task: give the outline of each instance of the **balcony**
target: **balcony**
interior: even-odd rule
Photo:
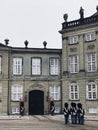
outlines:
[[[96,23],[98,22],[98,15],[94,16],[93,16],[85,18],[72,21],[68,22],[66,22],[62,23],[62,30],[65,29],[63,30],[75,27],[79,27],[80,26],[89,24]]]

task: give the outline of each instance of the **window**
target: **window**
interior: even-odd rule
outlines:
[[[0,75],[2,72],[2,57],[0,55]]]
[[[95,40],[95,33],[93,32],[91,33],[85,34],[86,41],[91,41]]]
[[[96,114],[97,114],[97,108],[89,108],[89,113]]]
[[[70,87],[70,93],[69,98],[72,100],[78,100],[79,98],[79,89],[76,83],[72,83]]]
[[[50,97],[53,97],[54,100],[60,100],[60,86],[59,86],[54,85],[50,87]]]
[[[69,59],[69,67],[70,73],[78,73],[79,71],[79,61],[78,56],[74,55],[75,56],[70,56]]]
[[[59,58],[50,58],[50,74],[53,75],[58,75],[59,73]]]
[[[32,58],[32,75],[40,75],[41,73],[41,58]]]
[[[86,95],[88,100],[96,100],[97,98],[97,85],[96,85],[93,83],[89,84],[88,84],[86,88]]]
[[[74,44],[78,42],[78,37],[76,36],[72,36],[74,37],[69,37],[69,44]]]
[[[86,68],[87,66],[87,72],[93,72],[97,70],[96,56],[96,54],[94,53],[90,53],[88,54],[87,55],[87,59],[86,60],[87,64]]]
[[[20,101],[20,98],[23,97],[23,86],[18,85],[14,85],[13,87],[12,85],[12,100],[15,101]]]
[[[17,75],[21,75],[22,73],[22,58],[13,58],[13,74]]]
[[[12,107],[12,114],[19,114],[20,112],[19,113],[19,108],[17,107]]]

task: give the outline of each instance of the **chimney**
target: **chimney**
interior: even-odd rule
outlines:
[[[5,39],[4,42],[5,40],[5,45],[8,45],[9,43],[9,39]]]
[[[28,41],[27,40],[23,43],[25,44],[25,48],[29,48],[27,47],[28,45]]]
[[[43,43],[44,47],[45,50],[46,48],[47,42],[45,40]]]

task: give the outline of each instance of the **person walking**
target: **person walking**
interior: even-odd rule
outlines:
[[[77,110],[78,124],[84,124],[84,116],[85,112],[83,108],[82,109],[82,105],[83,104],[79,103],[77,105],[78,109]]]
[[[72,124],[77,124],[77,114],[76,103],[73,103],[72,101],[70,111],[71,116],[71,120]]]
[[[68,103],[66,103],[65,102],[63,111],[64,115],[65,123],[66,125],[69,121],[69,114]]]
[[[54,102],[51,102],[50,105],[50,111],[52,116],[54,116],[55,106],[54,107]]]

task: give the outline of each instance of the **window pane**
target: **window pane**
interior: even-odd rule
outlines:
[[[50,74],[53,75],[58,75],[59,73],[59,59],[57,58],[51,58],[50,61]]]
[[[88,72],[92,72],[97,70],[97,65],[96,61],[97,63],[96,58],[96,54],[94,53],[89,53],[91,54],[87,54],[87,70]]]
[[[41,59],[39,58],[32,58],[32,74],[35,75],[40,75],[41,73]]]
[[[22,74],[22,58],[13,58],[13,74],[17,74],[15,75],[19,74],[18,75]]]
[[[50,87],[50,98],[51,96],[55,99],[53,100],[60,100],[60,87],[58,86],[54,86],[56,85]]]
[[[77,100],[79,98],[79,94],[78,87],[76,84],[72,84],[70,87],[70,98],[73,100]]]
[[[12,86],[12,100],[17,101],[19,101],[21,99],[19,98],[23,96],[23,86],[15,85],[16,86]]]
[[[86,98],[91,99],[94,100],[92,99],[97,99],[97,86],[94,84],[89,84],[87,87],[87,89],[88,97]]]
[[[80,70],[79,69],[78,56],[70,56],[69,58],[69,62],[70,72],[72,73],[76,73]]]

